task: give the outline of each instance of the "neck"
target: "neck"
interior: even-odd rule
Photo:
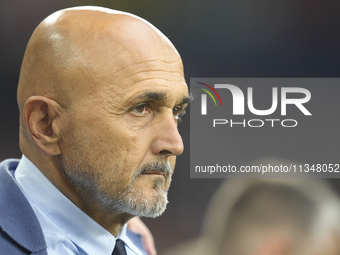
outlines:
[[[100,202],[93,196],[92,192],[86,192],[80,189],[77,189],[75,185],[59,170],[58,171],[59,167],[55,160],[51,158],[48,159],[35,156],[33,159],[30,155],[25,154],[28,159],[35,165],[56,188],[86,214],[100,225],[114,236],[116,237],[118,235],[122,228],[133,216],[126,213],[118,212],[114,210],[110,210],[106,207],[100,204]]]
[[[126,213],[121,213],[113,210],[109,210],[101,205],[97,201],[93,199],[89,196],[85,196],[86,200],[81,197],[75,200],[77,201],[75,203],[71,198],[70,200],[78,207],[90,217],[105,229],[109,232],[116,237],[119,233],[123,227],[133,216]]]

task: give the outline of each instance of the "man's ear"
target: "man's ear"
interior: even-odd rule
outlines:
[[[33,141],[40,149],[50,156],[55,156],[60,154],[61,152],[59,145],[59,138],[58,132],[60,131],[58,125],[56,125],[58,116],[58,108],[60,105],[55,101],[51,99],[45,97],[39,96],[31,96],[25,103],[23,110],[23,114],[25,126]]]

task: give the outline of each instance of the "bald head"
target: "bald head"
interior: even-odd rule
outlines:
[[[143,78],[143,66],[147,65],[152,66],[157,64],[157,69],[166,69],[169,64],[176,68],[182,68],[180,56],[169,40],[157,29],[145,20],[131,14],[99,7],[77,7],[58,11],[47,17],[35,30],[28,44],[23,61],[19,80],[17,97],[21,116],[19,121],[24,128],[24,105],[31,96],[41,96],[53,100],[65,110],[80,99],[84,100],[98,91],[105,94],[105,89],[115,89],[115,86],[128,86],[124,79],[133,75],[132,82]]]
[[[59,11],[46,18],[35,30],[28,44],[22,66],[18,89],[18,101],[20,109],[29,97],[35,95],[43,95],[58,100],[58,102],[67,104],[70,97],[83,92],[87,84],[93,85],[98,77],[107,75],[106,71],[110,70],[111,74],[110,78],[112,82],[122,74],[116,74],[127,66],[148,60],[178,60],[179,56],[169,40],[158,30],[148,22],[131,14],[98,7],[79,7]]]

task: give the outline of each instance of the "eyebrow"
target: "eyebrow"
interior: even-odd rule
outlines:
[[[161,101],[163,101],[167,99],[167,97],[166,93],[162,92],[147,92],[145,93],[144,93],[138,97],[138,98],[146,100]]]
[[[154,101],[165,101],[168,97],[168,95],[166,93],[162,92],[146,92],[137,97],[140,99]],[[192,100],[193,97],[192,96],[190,92],[188,95],[184,96],[180,102],[180,104],[189,104]]]
[[[188,104],[193,101],[193,96],[191,92],[189,92],[189,94],[183,97],[181,103],[179,104]]]

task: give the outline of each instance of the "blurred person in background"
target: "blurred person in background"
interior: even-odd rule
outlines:
[[[340,200],[324,180],[318,179],[229,179],[224,182],[211,200],[203,225],[203,229],[200,238],[181,245],[169,251],[166,255],[248,255],[340,255]]]

